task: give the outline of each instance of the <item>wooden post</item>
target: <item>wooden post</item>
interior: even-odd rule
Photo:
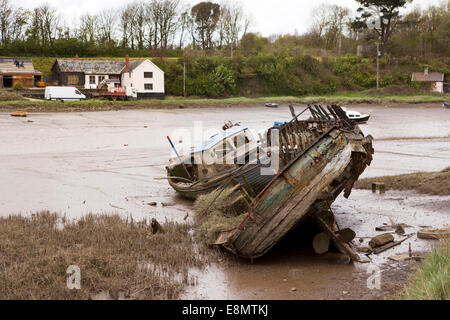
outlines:
[[[183,93],[184,97],[187,97],[186,90],[186,64],[184,61],[183,65],[184,69],[183,73],[184,71],[183,76]]]
[[[380,58],[379,49],[380,43],[377,42],[376,45],[377,43],[377,91],[379,88],[379,56]]]
[[[372,193],[374,193],[375,195],[377,188],[377,184],[376,183],[372,183]]]

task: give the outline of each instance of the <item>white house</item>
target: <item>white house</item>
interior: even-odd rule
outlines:
[[[122,87],[131,87],[137,90],[138,99],[147,98],[163,98],[165,94],[164,79],[164,72],[149,59],[139,60],[132,60],[130,61],[127,59],[124,72],[122,73],[121,78]]]
[[[86,89],[100,89],[102,83],[106,84],[109,90],[119,87],[123,89],[129,87],[136,88],[138,99],[151,99],[149,98],[163,99],[165,95],[164,76],[164,72],[149,59],[130,60],[127,55],[126,59],[120,60],[78,59],[57,59],[52,69],[53,76],[53,80],[58,82],[59,86],[74,86]]]

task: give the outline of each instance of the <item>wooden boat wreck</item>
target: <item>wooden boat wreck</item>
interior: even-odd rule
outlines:
[[[292,230],[308,219],[314,219],[322,230],[321,237],[331,240],[340,251],[348,255],[351,259],[360,261],[359,257],[348,244],[355,236],[345,236],[345,230],[336,231],[336,220],[329,207],[343,191],[345,197],[349,197],[354,184],[373,159],[372,136],[365,136],[355,122],[349,119],[344,111],[338,106],[307,106],[313,119],[299,120],[300,113],[289,122],[269,129],[267,133],[267,142],[264,150],[271,159],[278,159],[279,163],[278,169],[268,176],[260,174],[262,161],[251,168],[244,166],[228,173],[227,179],[223,179],[213,188],[220,189],[233,185],[232,192],[236,194],[236,199],[243,199],[249,205],[242,207],[244,218],[240,224],[219,233],[214,245],[220,246],[241,257],[251,259],[261,257]],[[253,183],[255,176],[260,183],[256,189]],[[251,172],[252,180],[245,178]]]

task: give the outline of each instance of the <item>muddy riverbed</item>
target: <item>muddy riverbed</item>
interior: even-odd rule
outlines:
[[[90,213],[118,213],[126,217],[181,221],[191,209],[191,203],[178,197],[164,180],[154,180],[165,175],[165,166],[171,154],[166,135],[177,141],[180,137],[197,130],[204,132],[219,128],[228,120],[239,122],[257,131],[270,127],[274,121],[290,120],[287,105],[276,109],[260,107],[215,109],[211,108],[171,110],[137,110],[88,113],[31,113],[28,118],[13,118],[5,113],[0,113],[0,216],[22,213],[26,215],[45,209],[62,213],[71,219]],[[400,246],[375,257],[371,264],[350,264],[339,254],[331,253],[321,256],[314,255],[307,241],[297,240],[294,234],[263,258],[252,263],[235,259],[213,262],[205,272],[193,271],[198,277],[198,286],[188,288],[183,298],[222,299],[365,299],[379,298],[392,291],[406,279],[408,270],[415,266],[389,262],[388,257],[393,254],[407,252],[409,242],[417,252],[429,251],[434,243],[412,238]],[[369,124],[362,126],[363,131],[374,136],[375,157],[371,167],[366,170],[363,177],[408,173],[419,171],[437,171],[450,166],[450,112],[436,105],[414,105],[409,108],[368,105],[350,106],[350,109],[372,114]],[[340,228],[352,227],[359,237],[368,237],[378,234],[374,228],[392,221],[412,225],[405,232],[414,233],[420,226],[449,227],[450,197],[433,197],[418,195],[413,192],[389,192],[383,196],[355,189],[349,200],[340,197],[333,205]],[[381,267],[381,290],[367,289],[368,266]]]

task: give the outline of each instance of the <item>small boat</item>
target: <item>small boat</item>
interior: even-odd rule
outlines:
[[[371,116],[372,115],[362,114],[360,112],[348,110],[346,108],[342,108],[343,112],[344,110],[348,118],[356,123],[367,123]]]
[[[27,117],[27,113],[25,112],[12,112],[10,115],[14,117]]]
[[[448,102],[444,102],[443,105],[443,107],[448,108],[450,108],[450,103]]]
[[[250,183],[253,187],[255,191],[260,191],[273,179],[273,175],[263,176],[259,173],[264,165],[264,160],[259,160],[258,154],[260,145],[248,128],[239,125],[230,127],[226,125],[221,131],[202,143],[200,147],[195,147],[188,151],[182,151],[180,155],[169,160],[169,166],[166,167],[169,185],[182,196],[189,199],[195,200],[198,196],[209,193],[224,185],[231,179],[245,183]]]
[[[265,104],[266,107],[273,108],[277,108],[280,106],[278,104],[274,103],[269,103]]]

